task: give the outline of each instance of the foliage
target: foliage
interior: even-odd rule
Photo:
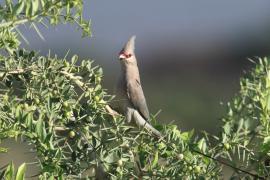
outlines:
[[[35,56],[33,52],[20,51],[9,57],[9,62],[4,57],[0,62],[2,75],[1,88],[1,103],[0,107],[1,117],[1,133],[3,137],[21,136],[35,146],[41,169],[41,174],[38,178],[45,179],[55,176],[59,177],[80,178],[97,174],[96,170],[108,172],[112,177],[119,178],[136,176],[153,177],[183,177],[216,176],[219,170],[212,161],[189,150],[190,146],[208,152],[204,139],[196,143],[193,139],[192,132],[181,132],[172,125],[160,128],[166,136],[166,142],[153,138],[147,131],[140,131],[126,124],[122,116],[113,117],[105,111],[107,103],[111,98],[100,85],[102,74],[101,68],[92,66],[92,61],[84,60],[77,66],[77,55],[71,57],[71,64],[66,60],[48,56],[49,57]],[[137,160],[141,167],[136,166]],[[161,158],[164,163],[158,162]]]
[[[24,162],[18,169],[16,173],[15,170],[13,162],[11,162],[6,168],[6,170],[2,172],[1,176],[0,174],[1,179],[4,178],[7,180],[13,180],[11,179],[20,180],[24,179],[25,175],[26,168],[26,164]]]
[[[20,36],[27,42],[27,40],[19,30],[18,25],[27,23],[31,27],[35,30],[42,39],[43,37],[38,28],[38,24],[43,26],[48,27],[48,24],[52,25],[56,25],[60,23],[69,23],[76,24],[77,28],[82,30],[82,36],[88,36],[91,34],[90,27],[90,21],[83,20],[83,1],[81,0],[22,0],[14,1],[16,0],[5,0],[5,3],[0,4],[0,18],[1,22],[0,27],[0,48],[6,50],[11,54],[18,49],[20,42],[18,38]]]
[[[78,56],[74,55],[70,58],[65,57],[59,58],[55,55],[40,56],[36,52],[20,49],[20,39],[27,41],[19,29],[19,25],[25,24],[35,29],[42,39],[43,35],[39,32],[38,25],[55,25],[59,23],[72,23],[82,30],[82,36],[91,36],[90,23],[82,18],[83,4],[82,0],[32,0],[20,0],[16,1],[6,0],[0,7],[0,102],[0,141],[6,138],[15,138],[19,136],[34,146],[38,161],[36,163],[40,168],[39,179],[72,179],[91,178],[95,177],[99,179],[130,179],[134,178],[153,179],[217,179],[221,177],[222,164],[232,167],[236,172],[231,177],[268,177],[269,169],[268,164],[270,143],[269,132],[269,122],[270,96],[269,92],[270,80],[268,59],[260,60],[253,71],[241,80],[241,91],[228,106],[228,114],[223,118],[224,124],[219,137],[205,134],[199,138],[193,131],[182,132],[174,125],[154,125],[165,136],[161,138],[153,137],[151,133],[144,129],[138,129],[126,123],[124,116],[111,114],[107,108],[113,96],[107,94],[101,83],[103,77],[101,68],[93,65],[93,60],[79,60]],[[12,162],[6,167],[0,168],[0,176],[9,179],[23,179],[26,167],[30,167],[34,164],[22,164],[16,173]],[[0,148],[0,153],[5,153],[8,149]],[[155,124],[155,117],[151,116],[152,124]]]
[[[269,132],[270,102],[270,68],[269,59],[265,57],[266,58],[259,58],[254,69],[243,78],[240,80],[240,93],[227,105],[228,109],[227,115],[223,118],[224,124],[222,131],[221,139],[222,143],[228,147],[228,151],[221,156],[227,159],[229,159],[236,165],[261,177],[269,178],[270,169],[269,162],[270,139]],[[237,177],[248,177],[249,175],[245,173],[236,173],[235,171]]]

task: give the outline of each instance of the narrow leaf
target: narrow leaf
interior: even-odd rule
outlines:
[[[13,179],[14,171],[14,165],[12,161],[6,169],[4,176],[6,180],[12,180]]]
[[[158,157],[160,157],[158,155],[158,151],[156,151],[154,159],[152,164],[152,168],[153,168],[157,165],[158,161]]]
[[[24,180],[25,172],[26,168],[26,164],[24,162],[18,169],[16,177],[16,180]]]
[[[19,3],[14,6],[13,11],[13,16],[19,15],[23,10],[24,6],[24,1],[20,1]]]
[[[35,24],[36,23],[33,23],[31,24],[39,36],[44,42],[45,40],[45,38],[44,37],[38,28]]]

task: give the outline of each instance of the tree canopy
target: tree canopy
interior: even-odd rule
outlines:
[[[246,74],[240,81],[241,88],[239,92],[227,105],[227,112],[222,119],[224,124],[220,129],[220,135],[216,136],[205,132],[197,134],[193,131],[181,131],[174,124],[161,125],[156,123],[155,116],[151,116],[151,123],[163,134],[163,138],[154,138],[148,130],[135,128],[126,123],[124,117],[118,114],[113,114],[108,108],[113,96],[108,94],[102,85],[103,72],[101,68],[96,65],[91,59],[81,60],[76,54],[69,58],[65,57],[59,58],[55,55],[40,56],[37,52],[20,48],[21,40],[28,42],[19,29],[20,25],[25,25],[35,29],[41,38],[43,37],[36,24],[48,27],[63,23],[70,23],[77,27],[85,38],[91,35],[90,21],[83,19],[83,0],[20,0],[16,1],[6,0],[0,4],[0,120],[0,153],[4,153],[9,150],[1,145],[1,141],[7,138],[14,138],[21,137],[26,141],[33,145],[38,159],[35,165],[40,167],[40,173],[34,176],[40,179],[85,179],[95,177],[101,179],[129,179],[133,178],[156,179],[218,179],[222,177],[222,166],[229,166],[232,170],[231,178],[254,178],[267,179],[269,175],[269,160],[270,138],[269,134],[270,98],[270,71],[269,58],[259,58],[252,71]],[[25,179],[25,168],[31,168],[32,164],[23,163],[16,171],[13,162],[0,168],[0,177],[7,179]]]

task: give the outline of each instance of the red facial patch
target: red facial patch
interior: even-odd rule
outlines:
[[[133,55],[129,53],[129,54],[126,53],[122,51],[118,54],[120,55],[118,56],[123,55],[126,59],[131,57]]]

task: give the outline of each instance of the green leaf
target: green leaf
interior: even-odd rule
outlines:
[[[201,151],[205,152],[206,150],[206,143],[205,138],[202,138],[198,143],[198,147]]]
[[[261,147],[261,151],[264,152],[268,152],[270,149],[270,136],[268,136],[264,138],[263,141],[263,145]]]
[[[239,121],[238,126],[237,133],[239,133],[243,127],[244,121],[244,119],[242,117]]]
[[[26,2],[25,7],[26,7],[25,10],[25,15],[28,16],[30,15],[31,5],[31,1],[27,0],[28,1],[24,1]]]
[[[8,152],[8,149],[6,148],[0,147],[0,153],[4,153]],[[1,137],[0,136],[0,138],[1,138]]]
[[[25,37],[19,29],[18,27],[15,27],[15,29],[17,32],[25,42],[28,46],[30,44],[26,37]]]
[[[31,15],[33,16],[37,14],[38,10],[39,1],[37,0],[32,0],[31,3],[32,1],[31,7],[32,5],[32,10]]]
[[[111,153],[105,158],[104,159],[105,162],[109,163],[113,163],[119,160],[120,159],[117,154],[116,152],[113,152]]]
[[[4,176],[6,180],[12,180],[14,175],[14,166],[13,162],[11,162],[6,169]]]
[[[185,132],[181,133],[181,137],[183,140],[184,141],[190,141],[194,133],[194,129],[188,132]]]
[[[78,56],[76,55],[74,55],[71,59],[72,66],[73,65],[75,65],[78,60]]]
[[[44,41],[45,41],[45,39],[39,29],[35,24],[36,23],[33,23],[31,24],[37,33],[40,38]]]
[[[38,121],[37,120],[36,128],[36,132],[39,138],[43,141],[45,137],[43,136],[44,134],[43,129],[44,129],[43,125],[44,126],[43,120],[41,115]]]
[[[270,92],[267,96],[266,102],[268,102],[266,104],[268,105],[266,106],[268,111],[270,111]]]
[[[231,123],[230,122],[226,122],[224,126],[223,124],[223,129],[225,134],[229,135],[231,130]]]
[[[159,151],[156,151],[153,162],[152,163],[152,168],[155,168],[158,162],[159,157],[158,152]]]
[[[31,130],[33,122],[33,114],[32,113],[28,113],[26,116],[26,122],[25,123],[30,130]]]
[[[16,176],[16,180],[24,180],[25,173],[26,169],[26,165],[24,162],[18,169]]]
[[[24,1],[20,1],[19,3],[14,6],[13,11],[13,16],[18,15],[23,11],[25,3],[24,5]]]

